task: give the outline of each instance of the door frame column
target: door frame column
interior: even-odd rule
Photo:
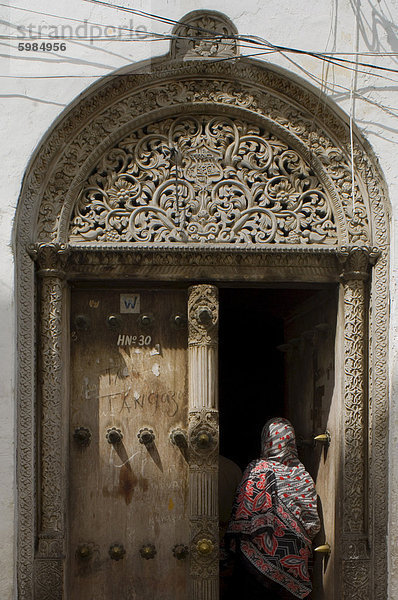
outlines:
[[[66,374],[65,361],[68,336],[64,334],[66,323],[66,286],[64,269],[68,253],[65,246],[58,244],[44,244],[36,247],[32,256],[38,263],[39,289],[38,389],[40,401],[40,409],[38,421],[39,473],[37,485],[40,499],[38,517],[38,544],[34,561],[34,600],[61,600],[64,596],[64,583],[67,500],[66,488],[67,474],[66,467],[67,419],[65,414]]]
[[[188,348],[189,412],[189,442],[190,454],[189,475],[190,479],[189,494],[191,541],[191,585],[190,600],[217,600],[219,596],[218,557],[218,464],[218,328],[218,290],[214,285],[201,284],[189,287],[188,310]]]
[[[368,294],[367,283],[370,266],[379,254],[366,247],[353,247],[341,250],[340,257],[342,264],[341,282],[344,308],[343,343],[344,362],[343,385],[343,447],[342,451],[343,481],[342,516],[342,573],[343,587],[342,591],[344,600],[368,600],[371,596],[371,580],[369,576],[371,569],[371,559],[368,526],[368,496],[367,491],[368,469],[368,448],[367,443],[368,417],[367,400],[368,362],[367,358],[368,338]]]

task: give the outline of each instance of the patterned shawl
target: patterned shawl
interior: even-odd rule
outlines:
[[[246,469],[236,495],[231,520],[227,532],[231,551],[239,552],[265,586],[271,580],[290,591],[295,597],[304,598],[311,592],[312,587],[308,570],[308,560],[311,553],[311,541],[320,528],[314,482],[298,458],[294,430],[290,422],[282,418],[275,418],[268,421],[263,429],[261,439],[261,458],[251,462]]]

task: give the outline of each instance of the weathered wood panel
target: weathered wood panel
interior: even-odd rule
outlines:
[[[187,452],[170,441],[170,432],[176,428],[187,429],[187,356],[186,293],[178,291],[125,289],[103,291],[94,289],[72,291],[71,339],[70,442],[70,483],[69,600],[106,600],[110,598],[150,600],[185,600],[189,557],[177,559],[171,551],[176,544],[189,545],[189,525],[187,516],[188,486]],[[144,427],[154,431],[154,442],[148,445],[141,443],[138,434]],[[87,446],[77,440],[74,432],[82,427],[88,429],[91,436]],[[123,545],[126,554],[119,560],[112,559],[109,554],[110,546]],[[157,549],[154,558],[144,559],[140,553],[141,547],[152,544]],[[112,428],[124,435],[120,443],[113,444],[108,441]]]
[[[330,289],[316,294],[296,307],[285,321],[286,350],[286,387],[287,415],[295,425],[300,457],[315,480],[322,526],[313,543],[314,548],[328,543],[332,549],[329,555],[314,552],[313,591],[310,597],[314,600],[333,600],[340,597],[340,575],[337,571],[341,540],[339,516],[336,512],[342,492],[339,462],[342,450],[341,413],[341,384],[340,373],[342,368],[339,350],[341,346],[341,319],[338,315],[338,297],[336,289]],[[314,441],[314,437],[327,431],[331,434],[330,444]]]

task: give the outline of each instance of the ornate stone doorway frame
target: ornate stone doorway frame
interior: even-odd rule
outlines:
[[[388,209],[381,175],[365,142],[357,135],[355,143],[355,201],[360,210],[354,209],[344,181],[350,180],[349,132],[342,118],[320,101],[314,93],[271,68],[244,59],[236,63],[185,63],[161,59],[145,74],[123,73],[98,83],[67,111],[40,145],[25,178],[18,209],[16,230],[19,376],[17,394],[18,418],[18,599],[61,599],[63,592],[63,563],[66,523],[66,422],[65,415],[68,282],[85,280],[216,281],[255,281],[261,283],[340,282],[344,305],[344,446],[342,450],[343,494],[341,501],[341,542],[342,597],[346,599],[385,600],[387,581],[387,403]],[[299,151],[325,179],[335,177],[334,209],[340,225],[338,242],[333,247],[269,244],[250,246],[147,244],[70,244],[67,231],[78,192],[101,155],[127,133],[151,121],[192,112],[223,113],[262,123]],[[39,300],[39,311],[35,307],[35,289]]]

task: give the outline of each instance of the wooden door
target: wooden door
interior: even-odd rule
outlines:
[[[71,356],[69,470],[69,549],[68,599],[73,600],[126,600],[184,600],[188,597],[189,541],[187,434],[188,422],[186,292],[148,289],[103,290],[90,288],[73,290],[71,301]]]
[[[314,552],[312,600],[336,600],[340,598],[339,581],[335,566],[338,562],[339,542],[339,523],[338,512],[341,493],[341,475],[339,475],[339,459],[341,452],[341,399],[339,376],[342,366],[338,361],[339,353],[338,300],[337,289],[328,289],[297,305],[285,321],[286,356],[285,369],[286,378],[285,389],[286,416],[294,423],[298,440],[299,456],[314,479],[318,496],[318,508],[321,517],[322,527],[314,542],[313,547],[321,551]],[[330,435],[330,439],[321,438],[315,441],[315,437],[323,434]],[[330,555],[326,551],[325,544],[330,545]]]

